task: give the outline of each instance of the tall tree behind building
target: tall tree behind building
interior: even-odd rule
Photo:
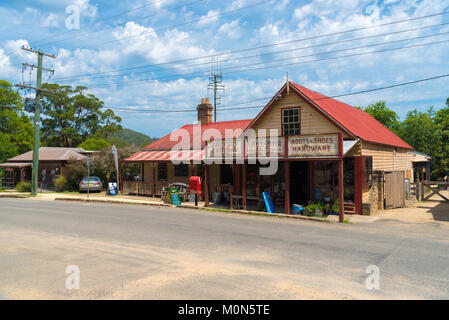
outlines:
[[[18,92],[13,90],[12,84],[4,80],[0,80],[0,163],[18,154],[28,151],[32,149],[33,135],[33,128],[30,118],[24,114],[22,98]]]
[[[111,109],[102,110],[104,103],[94,95],[86,93],[87,88],[82,86],[78,86],[74,88],[70,86],[60,86],[56,84],[45,84],[42,86],[46,89],[55,91],[55,93],[44,93],[42,119],[42,139],[43,143],[49,146],[68,147],[76,147],[89,137],[96,138],[106,138],[121,128],[121,119]]]
[[[400,125],[399,117],[396,112],[388,108],[385,101],[381,101],[371,104],[365,107],[356,107],[366,112],[385,126],[391,130],[395,132],[397,131]]]

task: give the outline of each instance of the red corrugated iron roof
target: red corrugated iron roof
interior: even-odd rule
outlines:
[[[301,93],[313,103],[323,110],[323,111],[355,136],[359,137],[363,140],[371,142],[409,149],[414,149],[412,147],[383,125],[367,113],[363,111],[339,101],[325,96],[321,94],[294,83],[290,82],[293,88],[297,89]]]
[[[308,101],[331,121],[348,133],[365,141],[409,149],[413,148],[387,128],[367,113],[337,100],[325,96],[319,93],[294,83],[290,81],[292,91],[302,96]],[[144,147],[142,152],[137,153],[124,161],[166,161],[170,160],[170,152],[161,152],[170,150],[180,142],[182,133],[187,134],[190,139],[190,146],[193,147],[193,143],[194,129],[199,128],[199,125],[185,125],[160,139]],[[273,104],[276,100],[273,98],[269,104],[263,109],[255,119],[218,122],[201,126],[201,148],[203,148],[207,139],[203,136],[204,131],[208,129],[216,129],[222,138],[229,138],[239,136],[238,132],[230,134],[226,132],[226,129],[233,130],[239,129],[243,131],[250,126],[254,125]],[[286,84],[279,92],[277,95],[286,91]],[[191,154],[186,160],[193,160],[193,154]],[[204,159],[204,154],[201,154],[201,159]]]
[[[125,162],[158,161],[199,161],[204,160],[205,156],[205,150],[186,150],[184,151],[141,151],[126,159]]]
[[[206,125],[186,125],[178,129],[158,140],[150,144],[142,149],[146,151],[165,150],[170,150],[181,141],[182,138],[180,136],[184,133],[188,134],[190,138],[190,145],[193,149],[193,142],[194,130],[201,128],[201,135],[202,139],[201,144],[201,148],[205,146],[206,139],[203,135],[204,131],[214,129],[224,138],[228,138],[235,137],[237,134],[231,134],[226,130],[235,130],[239,129],[244,131],[252,121],[252,119],[243,120],[229,121],[211,123]],[[172,134],[175,141],[171,141],[171,136]]]

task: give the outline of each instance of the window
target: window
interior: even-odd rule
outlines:
[[[284,109],[283,112],[283,132],[284,136],[297,135],[301,134],[300,133],[300,121],[299,108],[296,108],[292,109]]]
[[[365,164],[364,162],[365,168],[365,185],[371,185],[372,183],[372,158],[370,155],[369,157],[365,157]]]
[[[167,180],[167,163],[159,163],[158,166],[158,180],[160,181]]]
[[[188,175],[188,168],[189,168],[188,164],[179,164],[174,166],[174,170],[175,176],[180,177],[187,177]]]

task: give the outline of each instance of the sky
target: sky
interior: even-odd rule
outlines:
[[[121,117],[123,126],[159,138],[178,127],[196,122],[196,107],[204,97],[213,97],[212,91],[208,90],[210,69],[213,64],[222,74],[225,87],[218,110],[218,121],[253,118],[286,81],[287,72],[290,80],[326,95],[333,96],[367,90],[449,74],[449,0],[395,0],[373,1],[343,0],[338,1],[266,0],[137,0],[111,1],[89,0],[0,0],[0,77],[15,84],[25,82],[35,86],[36,72],[22,69],[22,63],[37,64],[36,55],[20,50],[21,45],[56,55],[56,59],[44,57],[44,67],[55,70],[54,75],[44,74],[43,80],[61,85],[84,86]],[[408,111],[415,109],[424,111],[432,106],[436,109],[444,107],[449,94],[449,77],[410,85],[342,97],[338,99],[349,104],[363,106],[383,100],[404,119]],[[190,112],[160,112],[165,110]]]

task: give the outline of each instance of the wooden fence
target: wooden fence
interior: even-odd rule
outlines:
[[[122,194],[133,195],[149,196],[156,197],[161,197],[163,189],[169,185],[166,183],[158,183],[154,184],[150,182],[132,181],[123,181],[122,184]]]

